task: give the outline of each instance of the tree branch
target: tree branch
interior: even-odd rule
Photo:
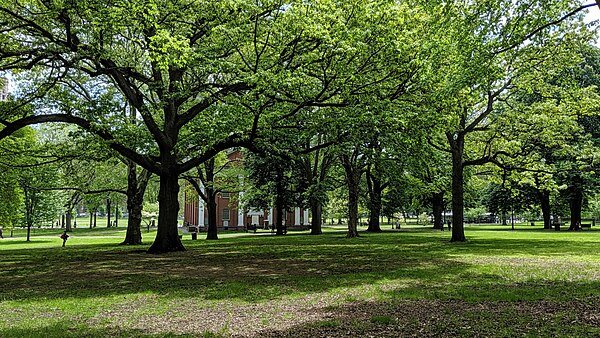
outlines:
[[[0,140],[1,140],[11,135],[18,130],[26,126],[50,122],[68,123],[75,124],[87,131],[91,132],[107,142],[108,140],[108,146],[122,155],[132,160],[146,169],[156,174],[159,174],[159,169],[154,161],[147,156],[141,155],[137,153],[133,150],[121,144],[117,143],[113,135],[107,131],[98,129],[93,126],[90,121],[84,119],[73,115],[65,114],[48,114],[46,115],[38,115],[25,117],[9,123],[0,132]]]
[[[600,0],[596,0],[596,3],[589,4],[581,6],[578,8],[568,13],[562,17],[556,20],[549,23],[543,25],[533,31],[521,39],[517,42],[511,45],[497,51],[493,54],[500,54],[515,48],[520,45],[525,41],[531,38],[543,30],[551,26],[559,24],[563,21],[588,8],[596,6],[600,7]]]

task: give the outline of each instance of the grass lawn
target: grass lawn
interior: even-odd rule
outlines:
[[[411,226],[378,234],[365,234],[356,239],[345,239],[343,227],[330,227],[322,236],[311,236],[304,232],[278,237],[266,233],[250,234],[222,234],[219,241],[192,241],[185,235],[186,252],[153,256],[143,253],[148,246],[124,247],[116,245],[123,239],[125,229],[76,229],[63,249],[56,229],[39,229],[27,244],[22,236],[0,240],[0,337],[305,337],[515,337],[583,337],[600,336],[600,230],[557,232],[519,225],[516,232],[505,226],[466,226],[467,243],[448,243],[449,233],[436,231],[422,226]],[[154,234],[144,234],[149,246]]]

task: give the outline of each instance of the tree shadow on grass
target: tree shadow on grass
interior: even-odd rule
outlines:
[[[50,337],[71,338],[78,338],[82,337],[91,338],[106,338],[110,337],[119,338],[137,337],[152,338],[161,338],[168,337],[177,338],[205,336],[208,337],[217,337],[207,332],[206,335],[174,334],[170,333],[150,334],[140,330],[132,329],[114,328],[110,329],[104,328],[96,328],[72,321],[65,321],[51,325],[32,328],[0,328],[0,337],[7,338],[46,338]]]
[[[59,247],[61,243],[57,240],[43,239],[35,239],[31,241],[28,242],[24,239],[12,239],[10,240],[0,240],[0,247],[16,246],[17,245],[22,246],[26,246],[28,245],[33,246],[41,244],[54,243],[58,243]],[[29,248],[24,248],[27,249]]]
[[[600,314],[598,298],[594,298],[591,304],[589,300],[566,302],[532,301],[528,302],[495,302],[485,301],[476,303],[457,300],[450,301],[430,300],[417,300],[353,302],[325,309],[316,319],[279,329],[271,328],[257,333],[254,337],[349,337],[484,337],[507,337],[524,336],[547,337],[567,336],[572,337],[585,337],[598,336],[600,330],[597,319]]]
[[[315,239],[301,236],[291,242],[289,238],[285,240],[267,241],[263,240],[206,242],[190,245],[188,251],[155,256],[141,253],[135,248],[115,248],[106,246],[72,247],[68,250],[52,249],[35,249],[25,256],[22,249],[12,254],[5,252],[3,258],[11,261],[5,274],[0,274],[0,284],[5,285],[3,298],[7,300],[33,300],[38,298],[51,299],[65,297],[94,297],[143,292],[210,299],[240,299],[250,301],[266,300],[294,293],[323,292],[335,288],[374,284],[383,279],[418,278],[440,279],[450,274],[456,274],[466,268],[466,264],[439,259],[431,260],[422,260],[399,256],[399,252],[389,252],[385,245],[370,245],[368,240],[347,240],[333,236]]]
[[[556,241],[541,243],[524,239],[480,239],[464,244],[451,244],[441,239],[405,233],[370,234],[358,239],[345,239],[335,233],[321,236],[304,235],[264,237],[242,237],[211,241],[187,241],[188,251],[155,256],[139,252],[140,247],[119,247],[108,244],[71,247],[7,251],[2,252],[4,274],[0,274],[0,285],[4,285],[3,300],[58,299],[68,297],[85,298],[148,292],[175,297],[196,297],[202,299],[220,300],[237,299],[253,302],[273,299],[287,295],[324,292],[342,288],[375,285],[392,280],[394,284],[405,284],[397,297],[422,298],[434,298],[444,294],[463,298],[471,288],[483,287],[482,292],[492,299],[504,286],[498,275],[472,271],[473,265],[468,259],[457,259],[464,253],[476,256],[493,257],[508,253],[572,255],[583,249],[598,253],[597,242],[584,242],[575,247],[569,242]],[[538,293],[532,286],[533,298],[561,295],[560,287],[544,289],[545,295]],[[443,289],[436,289],[438,285],[455,288],[455,294]]]

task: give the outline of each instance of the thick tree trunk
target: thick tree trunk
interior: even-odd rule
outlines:
[[[544,191],[538,191],[538,195],[540,202],[542,213],[544,224],[544,229],[551,229],[551,219],[550,196],[550,192],[548,191],[542,190]]]
[[[433,212],[434,225],[434,229],[443,230],[444,224],[442,216],[444,208],[444,202],[443,200],[444,192],[439,192],[437,193],[432,193],[431,200]]]
[[[322,234],[322,206],[320,202],[316,200],[312,200],[314,201],[311,201],[311,217],[312,215],[311,224],[311,235],[317,235]]]
[[[137,165],[131,161],[127,164],[129,169],[128,176],[127,201],[128,219],[127,230],[125,238],[121,245],[142,245],[141,225],[142,221],[143,199],[151,173],[144,169],[138,178],[137,172]]]
[[[464,174],[463,156],[464,146],[464,135],[459,133],[451,136],[450,140],[452,152],[452,213],[452,233],[451,242],[462,242],[466,241],[464,230]]]
[[[128,222],[126,235],[124,240],[120,245],[139,245],[143,244],[142,241],[141,229],[142,217],[142,202],[131,201],[131,204],[128,197]]]
[[[206,187],[206,195],[208,199],[206,206],[208,217],[208,224],[206,240],[218,240],[217,217],[217,213],[216,194],[212,188]]]
[[[348,227],[347,238],[359,237],[357,229],[358,223],[358,210],[359,188],[360,177],[363,175],[360,169],[355,168],[350,156],[344,155],[342,157],[342,163],[344,168],[348,190]]]
[[[359,235],[357,230],[358,220],[358,182],[348,182],[349,193],[348,198],[348,230],[347,237],[349,238],[358,237]]]
[[[569,200],[570,214],[571,218],[569,230],[579,230],[581,223],[581,214],[583,199],[583,193],[580,188],[576,186],[569,187],[570,192]]]
[[[65,230],[68,232],[71,232],[72,230],[72,211],[68,210],[66,214],[66,226]]]
[[[381,210],[381,207],[374,206],[372,205],[370,210],[369,211],[369,215],[370,215],[368,227],[366,231],[371,232],[381,232],[382,230],[380,226],[380,222],[379,218]]]
[[[206,240],[217,240],[218,238],[217,211],[218,212],[216,203],[217,193],[215,186],[215,159],[211,158],[201,166],[197,166],[198,179],[188,180],[193,186],[197,193],[199,198],[198,203],[202,203],[204,200],[208,221]],[[198,224],[199,227],[204,224]]]
[[[380,222],[380,218],[382,206],[382,187],[381,180],[377,177],[373,175],[369,172],[367,172],[367,179],[369,194],[370,203],[369,214],[369,222],[368,227],[366,231],[371,232],[381,232]]]
[[[179,191],[178,174],[164,174],[160,176],[159,201],[159,210],[157,234],[152,246],[148,249],[148,253],[156,254],[169,252],[186,251],[179,237],[177,227],[179,207],[179,202],[178,197]]]

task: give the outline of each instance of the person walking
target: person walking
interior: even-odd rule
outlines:
[[[63,241],[62,247],[65,247],[66,242],[69,237],[70,237],[67,233],[67,231],[64,231],[62,235],[60,237]]]

